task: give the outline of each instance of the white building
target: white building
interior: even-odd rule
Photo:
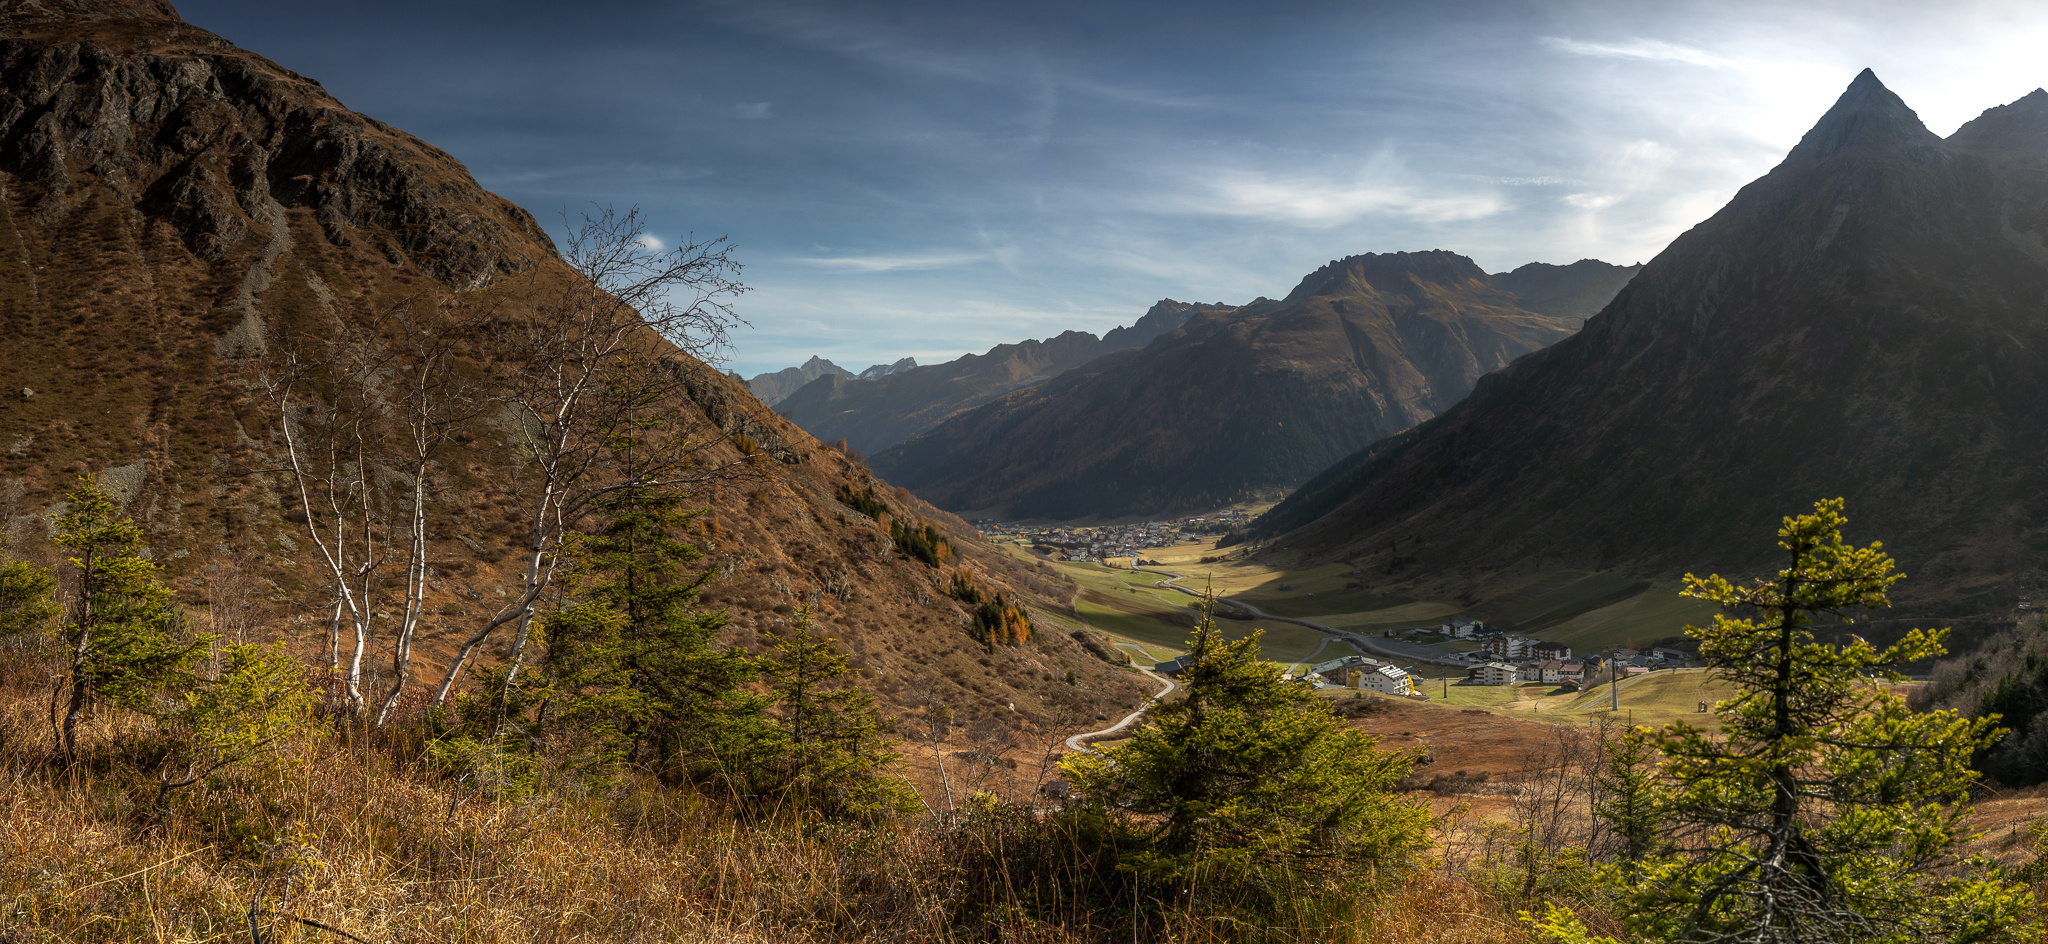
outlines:
[[[1448,638],[1457,639],[1474,638],[1485,629],[1483,621],[1459,619],[1448,619],[1442,623],[1439,630],[1440,634]]]
[[[1533,656],[1533,651],[1542,641],[1529,637],[1514,635],[1500,635],[1488,639],[1483,650],[1496,659],[1505,660],[1525,659]]]
[[[1393,695],[1407,695],[1413,691],[1413,684],[1407,672],[1392,665],[1363,666],[1351,672],[1350,687],[1375,691]]]
[[[1513,664],[1502,662],[1489,662],[1468,668],[1468,680],[1483,685],[1511,685],[1519,680],[1519,668]]]

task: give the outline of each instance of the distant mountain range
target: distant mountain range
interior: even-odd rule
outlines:
[[[763,373],[744,381],[751,392],[766,405],[774,406],[803,386],[821,377],[830,376],[854,380],[873,380],[892,375],[918,366],[913,357],[905,357],[891,364],[875,364],[857,374],[839,367],[829,360],[814,355],[802,365],[770,373]]]
[[[1160,515],[1203,510],[1262,494],[1284,492],[1358,447],[1428,419],[1462,399],[1481,375],[1571,333],[1636,270],[1589,260],[1569,266],[1527,266],[1497,278],[1535,295],[1528,303],[1465,257],[1445,251],[1356,256],[1333,262],[1304,278],[1286,298],[1202,311],[1143,348],[1112,354],[965,412],[873,456],[875,470],[946,509],[994,517],[1072,519]],[[790,402],[825,385],[820,380]]]
[[[945,363],[894,371],[872,383],[859,382],[851,374],[823,372],[797,390],[771,402],[785,416],[824,442],[846,441],[859,452],[875,452],[936,426],[945,419],[1016,389],[1036,384],[1109,353],[1141,347],[1178,327],[1194,313],[1230,310],[1226,306],[1182,303],[1167,298],[1157,303],[1131,326],[1114,328],[1099,338],[1089,332],[1069,331],[1052,338],[999,345],[980,355],[969,354]]]
[[[1355,453],[1314,478],[1259,521],[1253,533],[1295,553],[1482,585],[1488,575],[1526,567],[1561,566],[1660,574],[1769,572],[1779,559],[1772,537],[1781,517],[1809,510],[1816,499],[1846,496],[1852,541],[1882,540],[1908,576],[1892,594],[1912,612],[1962,616],[2004,612],[2043,579],[2048,536],[2048,92],[2038,91],[1969,122],[1945,140],[1928,131],[1904,102],[1866,70],[1780,164],[1658,255],[1582,332],[1482,380],[1473,395],[1441,417]]]

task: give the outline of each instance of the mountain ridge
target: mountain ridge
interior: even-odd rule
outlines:
[[[1317,267],[1280,300],[1262,298],[1239,309],[1202,312],[1143,349],[1115,355],[965,413],[875,456],[876,470],[941,506],[972,516],[1069,520],[1202,512],[1291,487],[1358,446],[1423,421],[1461,399],[1478,377],[1575,330],[1579,318],[1529,312],[1468,258],[1443,250],[1352,255]]]
[[[1411,431],[1366,447],[1307,482],[1251,531],[1315,559],[1347,559],[1367,567],[1445,533],[1463,535],[1455,550],[1439,542],[1409,556],[1411,579],[1483,584],[1485,575],[1537,564],[1660,573],[1768,567],[1771,529],[1820,498],[1846,494],[1855,539],[1884,538],[1912,578],[1894,592],[1921,611],[1973,615],[2041,576],[2031,550],[2048,546],[2048,510],[2040,506],[2043,433],[2048,431],[2043,297],[2048,297],[2048,177],[2039,158],[2013,159],[2000,143],[2048,132],[2048,111],[2034,95],[1976,118],[1945,141],[1927,131],[1910,108],[1866,69],[1782,162],[1660,253],[1578,334],[1482,380],[1465,403]]]

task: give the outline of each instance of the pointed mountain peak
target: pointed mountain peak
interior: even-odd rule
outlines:
[[[1872,70],[1866,68],[1857,76],[1829,110],[1790,153],[1786,160],[1822,160],[1848,151],[1893,150],[1905,147],[1938,145],[1942,140],[1926,128],[1912,109],[1880,81]]]
[[[2010,104],[1989,108],[1977,118],[1966,123],[1947,139],[1950,145],[1973,151],[2025,151],[2039,154],[2048,150],[2048,92],[2038,88]]]

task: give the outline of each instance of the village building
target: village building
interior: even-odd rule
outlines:
[[[1530,648],[1531,657],[1538,659],[1551,659],[1563,661],[1571,659],[1571,651],[1570,647],[1560,643],[1552,642],[1538,642]]]
[[[1567,663],[1561,660],[1546,659],[1524,664],[1520,668],[1518,674],[1521,681],[1548,683],[1558,683],[1564,680]]]
[[[1488,662],[1468,668],[1467,681],[1483,685],[1513,685],[1519,678],[1519,668],[1511,663],[1499,662]]]
[[[1486,640],[1483,649],[1490,656],[1498,660],[1518,660],[1532,657],[1532,649],[1541,642],[1530,637],[1509,634],[1494,636]]]
[[[1413,684],[1407,672],[1393,665],[1379,665],[1352,669],[1348,687],[1375,691],[1393,695],[1409,695],[1413,690]]]
[[[1474,638],[1484,631],[1484,625],[1483,621],[1460,619],[1448,619],[1443,622],[1439,629],[1440,634],[1447,638],[1456,639]]]

